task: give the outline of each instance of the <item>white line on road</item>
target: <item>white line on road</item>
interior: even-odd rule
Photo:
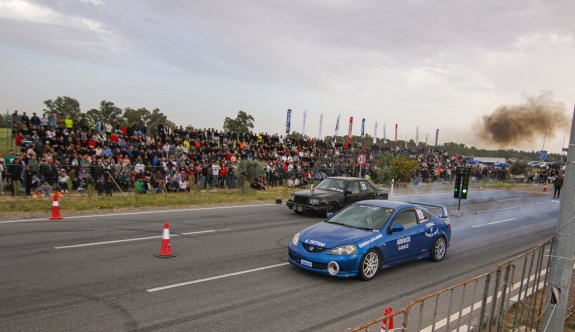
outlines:
[[[504,199],[498,200],[498,202],[509,201],[517,200],[521,200],[525,198],[521,198],[521,197],[519,198],[514,198]]]
[[[278,204],[273,204],[268,204],[244,205],[233,206],[215,207],[195,208],[185,209],[161,210],[147,211],[133,212],[119,213],[109,214],[87,215],[76,216],[66,217],[63,219],[71,219],[94,218],[98,218],[114,216],[134,215],[145,214],[171,213],[201,211],[208,210],[225,209],[240,208],[257,207],[277,205]],[[36,219],[24,219],[16,220],[0,221],[0,224],[13,223],[25,222],[40,221],[45,221],[50,219],[48,218],[38,218]]]
[[[544,202],[536,203],[525,205],[521,205],[510,207],[503,208],[499,209],[484,211],[479,211],[475,212],[475,214],[479,214],[486,213],[503,211],[513,209],[524,207],[529,207],[533,206],[538,205],[553,203],[553,201],[546,201]]]
[[[135,238],[119,240],[99,242],[79,244],[75,245],[64,246],[54,247],[54,249],[65,249],[81,247],[93,246],[109,244],[128,242],[138,241],[151,239],[162,238],[162,235],[158,236],[153,236],[149,237]],[[224,231],[230,229],[220,229],[218,230],[207,230],[203,231],[191,232],[175,234],[171,235],[171,237],[176,237],[180,235],[192,235],[199,234],[210,233],[218,231]]]
[[[492,222],[488,222],[490,223],[483,224],[472,226],[472,228],[482,227],[485,226],[501,223],[509,221],[517,220],[519,218],[510,218],[512,219],[508,219]]]
[[[290,263],[281,263],[279,264],[271,265],[253,269],[241,271],[212,277],[185,282],[153,288],[145,290],[149,293],[168,289],[183,286],[200,283],[215,280],[244,274],[263,270],[270,269],[287,265]]]
[[[391,198],[402,197],[422,196],[433,196],[448,195],[450,196],[454,194],[450,191],[450,192],[429,193],[414,193],[407,195],[394,195],[390,196]],[[488,192],[498,192],[503,191],[505,190],[501,190],[497,189],[498,190],[487,190],[481,191],[481,193]]]

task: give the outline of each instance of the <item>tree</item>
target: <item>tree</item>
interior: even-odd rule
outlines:
[[[69,116],[74,122],[80,120],[81,113],[80,104],[76,99],[69,97],[64,96],[64,97],[59,96],[54,100],[49,99],[44,101],[46,107],[42,112],[47,113],[53,112],[59,117],[63,120]]]
[[[236,117],[236,119],[232,119],[228,117],[225,118],[223,126],[224,130],[233,132],[244,133],[250,132],[254,127],[254,123],[253,125],[254,120],[253,116],[249,115],[243,111],[239,111]]]
[[[513,175],[517,176],[518,175],[526,175],[529,168],[528,163],[524,161],[516,161],[516,162],[512,164],[509,170],[509,172]]]
[[[138,125],[142,124],[147,125],[151,117],[151,112],[145,108],[131,109],[133,108],[125,108],[122,116],[125,121],[127,127],[129,127],[134,125]]]
[[[391,177],[397,182],[409,182],[416,172],[419,165],[418,161],[407,156],[403,155],[398,155],[390,161],[390,169]]]
[[[107,124],[112,125],[118,120],[122,113],[122,110],[113,103],[108,101],[102,100],[100,103],[100,109],[92,109],[87,112],[87,115],[94,121],[100,121]]]
[[[249,188],[249,184],[255,180],[259,176],[263,166],[259,161],[246,159],[247,160],[241,160],[238,165],[236,170],[236,174],[238,179],[238,184],[241,191],[245,191]]]

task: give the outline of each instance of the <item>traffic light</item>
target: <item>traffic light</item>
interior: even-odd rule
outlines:
[[[467,198],[468,190],[469,179],[470,175],[470,171],[469,169],[465,169],[463,175],[462,175],[461,194],[460,193],[461,199],[465,199]]]
[[[456,173],[455,185],[454,190],[454,198],[459,198],[460,196],[461,177],[462,176],[458,169]]]
[[[467,199],[468,189],[469,179],[471,171],[469,168],[459,168],[459,166],[456,170],[456,174],[454,190],[454,198]]]

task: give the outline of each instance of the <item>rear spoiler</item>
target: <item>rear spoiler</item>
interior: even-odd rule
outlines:
[[[442,218],[447,218],[448,216],[447,208],[445,206],[430,204],[422,203],[408,202],[408,203],[416,205],[424,206],[425,207],[429,207],[442,210],[441,211],[441,213],[437,214]]]

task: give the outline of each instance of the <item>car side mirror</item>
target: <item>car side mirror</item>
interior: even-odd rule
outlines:
[[[348,190],[345,190],[344,193],[345,195],[349,195],[352,194],[352,191]]]
[[[327,220],[331,219],[333,217],[334,213],[332,212],[328,212],[327,215]]]
[[[398,224],[394,224],[391,229],[391,231],[392,233],[404,231],[404,229],[405,229],[403,225]]]

